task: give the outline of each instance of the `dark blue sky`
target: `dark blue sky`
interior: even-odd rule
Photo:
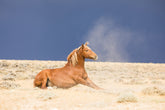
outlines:
[[[109,19],[115,22],[115,27],[126,29],[137,35],[130,36],[132,40],[124,47],[125,51],[129,57],[128,62],[144,62],[165,63],[165,0],[0,0],[0,59],[16,59],[39,60],[66,60],[67,55],[74,49],[79,46],[87,40],[88,40],[87,36],[96,25],[98,20],[102,18]],[[143,43],[136,44],[136,39],[140,39]],[[93,50],[100,51],[96,49],[98,48],[91,47]],[[95,42],[90,42],[92,47]]]

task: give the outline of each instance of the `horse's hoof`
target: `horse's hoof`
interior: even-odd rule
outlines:
[[[53,88],[51,87],[47,87],[48,90],[53,90]]]

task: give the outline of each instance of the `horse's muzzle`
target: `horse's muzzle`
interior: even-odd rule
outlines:
[[[98,58],[98,56],[96,56],[95,55],[94,60],[97,60]]]

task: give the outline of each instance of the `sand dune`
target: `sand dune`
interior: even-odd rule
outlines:
[[[165,64],[141,63],[121,63],[99,62],[85,62],[86,70],[90,78],[99,86],[106,89],[104,90],[95,90],[91,88],[82,85],[78,85],[69,89],[61,89],[55,87],[51,89],[43,90],[33,87],[33,82],[35,75],[39,72],[44,69],[48,69],[57,68],[64,66],[66,62],[64,61],[45,61],[5,60],[0,60],[0,110],[122,110],[165,110]]]

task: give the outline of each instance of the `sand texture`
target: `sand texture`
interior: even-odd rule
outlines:
[[[35,75],[39,72],[44,69],[50,69],[62,67],[65,65],[66,61],[44,61],[12,60],[0,60],[0,110],[165,110],[165,64],[141,63],[122,63],[100,62],[86,62],[85,64],[86,70],[91,80],[101,87],[106,90],[95,90],[86,86],[82,85],[78,85],[68,89],[62,89],[54,87],[46,90],[42,90],[38,88],[33,88],[33,82]]]

